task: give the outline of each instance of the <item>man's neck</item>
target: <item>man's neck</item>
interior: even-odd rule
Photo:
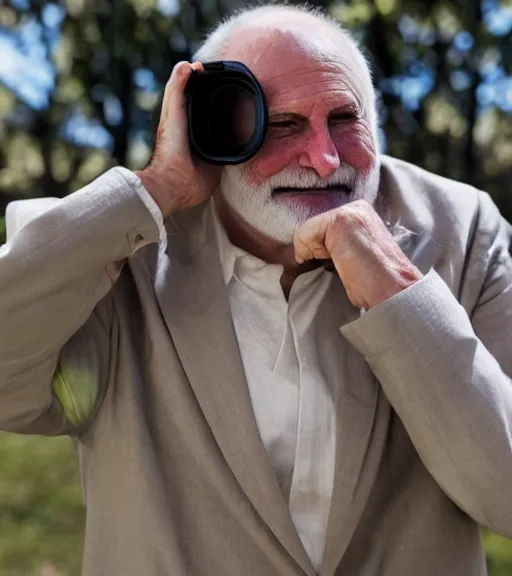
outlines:
[[[214,208],[223,227],[231,243],[252,255],[270,264],[278,264],[284,267],[281,279],[281,284],[284,294],[287,299],[294,281],[301,274],[312,270],[320,266],[324,262],[315,260],[299,265],[296,261],[292,244],[283,244],[265,235],[249,225],[237,214],[230,207],[221,194],[217,194],[214,199]]]
[[[293,244],[285,244],[271,238],[248,224],[235,212],[231,208],[220,193],[219,194],[214,197],[214,207],[221,223],[231,243],[236,246],[269,264],[279,264],[283,266],[287,274],[295,277],[304,272],[317,268],[319,263],[315,261],[299,265],[295,259]]]

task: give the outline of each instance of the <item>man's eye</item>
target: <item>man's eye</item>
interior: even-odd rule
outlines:
[[[347,113],[338,114],[334,115],[329,118],[329,123],[339,124],[352,122],[358,119],[358,117],[357,113],[353,112],[345,112]]]
[[[280,120],[269,121],[269,136],[275,138],[284,138],[292,136],[301,131],[301,123],[294,119],[280,119]]]
[[[269,126],[275,128],[282,128],[286,129],[289,128],[293,128],[296,124],[296,122],[292,120],[281,120],[277,121],[273,121],[269,123]]]

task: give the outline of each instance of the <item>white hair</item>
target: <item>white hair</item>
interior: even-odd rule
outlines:
[[[370,203],[374,202],[377,196],[379,171],[378,166],[363,174],[344,162],[327,178],[322,178],[312,170],[305,170],[296,166],[288,167],[267,179],[262,185],[254,186],[247,178],[241,165],[223,167],[220,189],[224,198],[231,208],[251,226],[271,238],[285,244],[291,243],[295,229],[310,218],[324,211],[354,200],[364,199]],[[298,204],[294,206],[289,204],[276,202],[273,196],[275,190],[281,188],[299,188],[319,191],[330,186],[335,186],[349,190],[338,195],[330,194],[325,197],[326,204],[321,209]]]
[[[243,8],[235,11],[216,26],[207,36],[205,40],[194,56],[194,60],[205,61],[222,58],[229,44],[232,35],[237,28],[248,27],[261,17],[283,14],[310,16],[338,33],[361,53],[361,58],[365,59],[351,34],[336,21],[320,9],[304,5],[292,6],[285,3],[269,3],[271,4]]]
[[[229,49],[231,40],[236,31],[245,27],[250,28],[260,24],[270,28],[279,29],[282,24],[272,16],[297,16],[316,20],[318,24],[325,26],[340,38],[339,52],[341,56],[347,56],[352,63],[351,70],[357,77],[358,88],[362,93],[367,115],[375,132],[377,123],[376,98],[369,63],[363,51],[349,31],[342,27],[340,23],[328,15],[320,9],[305,5],[301,6],[289,5],[285,3],[273,3],[265,5],[244,8],[234,12],[214,28],[207,36],[204,42],[194,55],[193,60],[204,62],[224,59]],[[317,34],[316,29],[312,34]]]

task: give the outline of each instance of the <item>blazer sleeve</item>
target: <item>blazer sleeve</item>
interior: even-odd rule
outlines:
[[[0,249],[0,429],[15,432],[53,435],[76,432],[92,413],[107,379],[112,350],[111,346],[114,312],[110,291],[126,259],[144,244],[159,241],[159,227],[139,194],[142,184],[135,174],[123,168],[113,168],[87,186],[63,199],[50,198],[11,203],[6,210],[7,242]]]
[[[402,421],[425,466],[448,496],[475,521],[507,537],[512,537],[512,264],[509,252],[511,230],[487,195],[481,193],[477,228],[468,257],[463,283],[472,283],[478,294],[477,305],[468,313],[435,271],[431,270],[421,281],[370,310],[357,320],[341,328],[342,333],[366,358],[390,402]]]

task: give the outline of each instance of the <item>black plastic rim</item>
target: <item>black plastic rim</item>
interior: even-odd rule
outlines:
[[[255,76],[244,64],[234,61],[215,61],[204,63],[204,72],[194,72],[188,82],[186,91],[187,105],[187,117],[189,144],[192,151],[195,155],[207,163],[219,165],[230,165],[239,164],[247,161],[255,155],[261,147],[266,137],[268,122],[268,113],[266,101],[262,88]],[[210,78],[221,79],[226,78],[226,84],[232,83],[242,86],[255,97],[255,127],[253,135],[248,142],[240,146],[231,154],[220,154],[205,150],[197,140],[194,129],[194,118],[196,102],[202,86],[204,87]]]

